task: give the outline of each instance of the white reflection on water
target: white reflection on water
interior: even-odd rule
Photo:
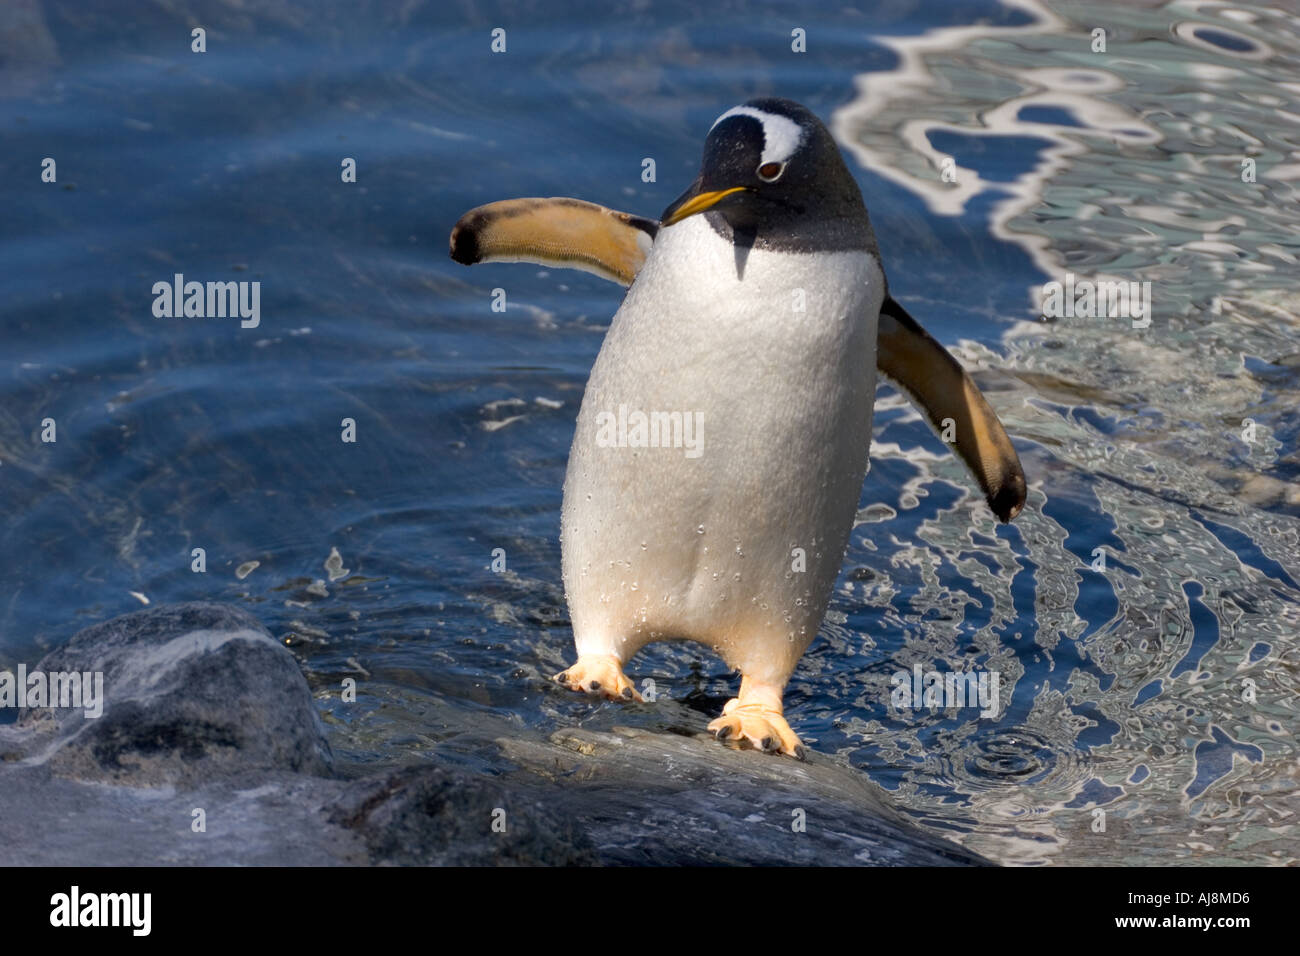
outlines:
[[[972,848],[1006,862],[1293,863],[1297,857],[1297,706],[1300,702],[1300,456],[1297,451],[1300,357],[1296,258],[1300,125],[1300,16],[1251,4],[1169,3],[1088,5],[1089,22],[1075,21],[1078,5],[1007,0],[1036,19],[1027,27],[961,27],[884,40],[900,57],[897,70],[858,77],[858,98],[835,115],[835,132],[863,165],[918,194],[935,215],[960,215],[985,192],[1000,195],[987,214],[993,235],[1024,248],[1044,275],[1152,282],[1155,322],[1143,331],[1120,319],[1085,318],[1019,322],[1004,336],[1005,355],[968,342],[956,350],[995,387],[989,397],[1019,444],[1033,491],[1013,533],[996,536],[991,519],[967,502],[923,520],[917,544],[891,538],[887,524],[861,523],[849,557],[877,570],[865,584],[849,580],[837,606],[869,608],[906,635],[868,679],[858,702],[872,708],[888,693],[888,674],[918,661],[958,668],[965,660],[1000,673],[1010,710],[997,722],[941,713],[887,721],[845,718],[850,757],[891,788],[904,806]],[[1048,141],[1012,182],[991,182],[958,161],[956,183],[941,181],[943,159],[930,136],[947,131],[982,137],[1029,136]],[[955,463],[882,441],[873,448],[874,462],[905,461],[915,470],[911,497],[963,479]],[[828,655],[856,642],[849,627],[830,626]],[[1091,52],[1092,28],[1107,30],[1107,52]],[[1242,181],[1244,159],[1254,160],[1256,181]]]

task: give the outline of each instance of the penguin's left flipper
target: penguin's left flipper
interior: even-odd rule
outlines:
[[[495,202],[469,211],[455,224],[450,237],[450,257],[465,264],[496,261],[518,261],[581,269],[627,287],[645,262],[660,223],[572,198],[529,198]],[[953,449],[973,474],[994,514],[1004,522],[1017,516],[1025,503],[1026,483],[1018,456],[999,419],[957,360],[892,298],[886,298],[880,312],[877,351],[877,370],[902,390],[942,436],[948,418],[954,423]]]
[[[495,202],[470,210],[458,220],[450,235],[450,258],[467,265],[483,262],[527,262],[583,270],[628,287],[643,265],[660,223],[573,198],[523,198]]]
[[[947,428],[946,421],[951,420],[953,448],[979,484],[993,513],[1002,521],[1009,522],[1021,512],[1026,499],[1026,482],[1018,455],[998,417],[964,369],[950,353],[909,315],[897,301],[888,296],[881,308],[878,327],[877,370],[906,395],[942,437]]]

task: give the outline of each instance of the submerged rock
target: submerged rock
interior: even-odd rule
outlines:
[[[103,715],[91,719],[79,708],[23,710],[16,728],[31,735],[31,744],[49,750],[48,764],[56,773],[84,780],[128,782],[136,786],[220,780],[233,773],[260,769],[325,774],[332,764],[330,750],[307,684],[293,657],[246,611],[225,605],[194,603],[137,611],[85,629],[40,661],[38,671],[103,675]]]
[[[307,683],[291,654],[244,610],[217,604],[182,604],[138,611],[85,629],[31,670],[103,675],[102,715],[94,718],[77,708],[23,710],[15,725],[0,726],[0,864],[77,865],[201,864],[357,865],[811,864],[968,865],[986,862],[895,815],[859,773],[819,755],[807,763],[724,748],[701,734],[695,737],[628,729],[562,731],[548,739],[520,734],[484,736],[481,726],[456,729],[493,758],[492,775],[435,763],[389,768],[349,781],[337,767]]]
[[[84,629],[30,670],[47,676],[62,671],[102,677],[102,715],[88,716],[84,707],[21,710],[16,724],[0,727],[0,865],[277,864],[314,865],[368,861],[362,842],[343,832],[322,833],[322,805],[345,791],[343,782],[331,780],[331,753],[307,683],[292,656],[246,611],[225,605],[194,603],[145,609]]]

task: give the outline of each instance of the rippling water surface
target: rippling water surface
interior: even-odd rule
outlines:
[[[703,134],[720,111],[755,94],[789,95],[830,120],[863,185],[895,296],[968,364],[1014,437],[1031,484],[1028,508],[1012,526],[997,526],[958,465],[905,401],[882,387],[862,508],[826,625],[797,671],[786,700],[793,725],[817,751],[844,757],[921,822],[1001,862],[1295,863],[1300,661],[1300,330],[1299,325],[1300,13],[1248,3],[889,3],[876,10],[809,13],[802,5],[631,5],[359,4],[122,3],[111,17],[94,4],[18,2],[0,14],[0,186],[6,215],[0,222],[0,666],[35,659],[83,625],[151,603],[211,597],[246,604],[300,656],[346,765],[440,757],[491,773],[501,769],[473,732],[542,733],[577,723],[699,730],[734,689],[734,674],[696,645],[657,645],[633,660],[631,674],[655,680],[661,700],[645,707],[591,706],[544,681],[573,657],[559,573],[558,518],[564,465],[585,378],[620,291],[590,276],[503,265],[466,270],[446,259],[446,231],[465,208],[510,195],[573,195],[656,216],[693,178]],[[1151,326],[1110,318],[1043,319],[1035,291],[1066,274],[1151,282]],[[260,279],[263,321],[154,319],[150,287],[178,272],[200,280]],[[916,668],[997,674],[999,714],[892,707],[893,676]],[[336,688],[345,676],[362,678],[358,706],[340,706]],[[189,52],[193,25],[207,26],[208,53]],[[340,183],[340,159],[357,158],[358,183]],[[507,29],[507,53],[490,54],[489,31]],[[57,159],[58,184],[38,180],[45,156]],[[807,30],[808,53],[790,52],[791,28]],[[494,287],[508,289],[507,312],[490,311]],[[342,419],[357,421],[358,442],[340,442]],[[656,158],[657,182],[641,181],[642,158]],[[56,420],[58,442],[40,441],[43,418]],[[492,549],[505,549],[508,571],[491,573]],[[190,570],[196,547],[207,552],[207,574]]]

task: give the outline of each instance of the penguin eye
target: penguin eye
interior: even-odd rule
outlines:
[[[780,162],[768,162],[759,166],[757,170],[757,174],[760,179],[766,182],[772,182],[779,178],[785,169],[785,164]]]

